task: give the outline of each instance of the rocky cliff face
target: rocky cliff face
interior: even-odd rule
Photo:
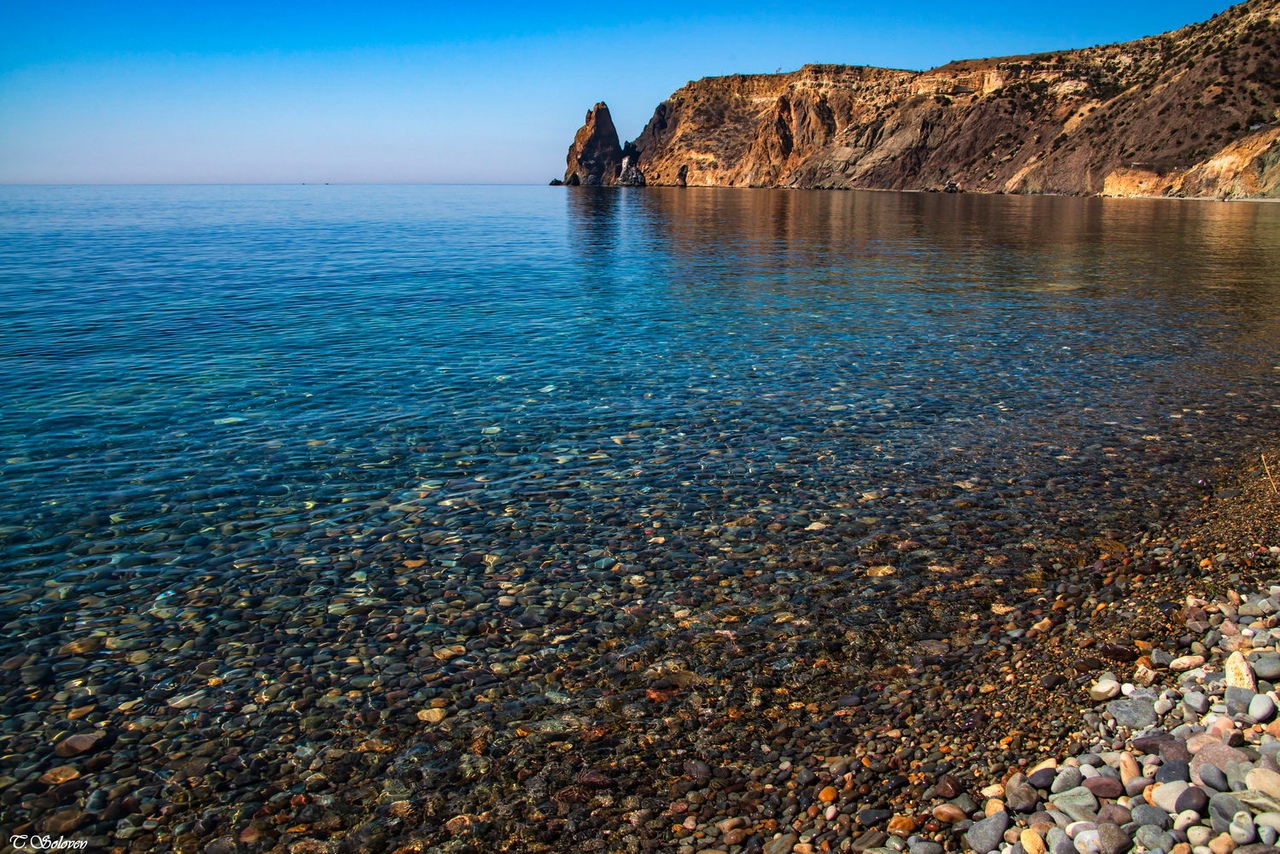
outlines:
[[[568,153],[564,183],[570,185],[598,186],[603,185],[616,185],[622,172],[623,151],[607,105],[602,102],[595,105],[587,114],[583,125],[577,133]]]
[[[1280,0],[1249,0],[1204,23],[1129,43],[1047,54],[958,62],[925,72],[814,64],[788,74],[728,76],[691,82],[662,103],[634,144],[634,162],[650,185],[824,188],[935,189],[953,181],[966,190],[987,192],[1246,197],[1280,197]],[[571,173],[582,141],[601,132],[599,104],[569,150]],[[601,183],[618,184],[622,153],[609,120],[618,169],[600,171]]]

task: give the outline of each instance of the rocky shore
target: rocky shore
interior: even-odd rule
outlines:
[[[92,850],[205,852],[637,852],[806,854],[831,851],[989,852],[1253,854],[1274,843],[1280,823],[1280,733],[1273,680],[1280,679],[1279,498],[1259,465],[1202,488],[1197,512],[1125,539],[1038,542],[1037,555],[1054,546],[1062,559],[1019,566],[1016,549],[991,551],[982,573],[936,564],[906,575],[890,564],[741,570],[715,564],[655,583],[603,551],[581,579],[548,566],[535,581],[493,570],[486,577],[494,610],[550,596],[559,607],[525,610],[509,637],[487,631],[483,596],[422,589],[414,559],[315,610],[306,607],[309,559],[323,571],[364,574],[317,554],[299,555],[303,570],[283,568],[264,597],[247,580],[241,590],[177,589],[142,613],[117,615],[132,631],[86,631],[39,658],[37,637],[3,662],[5,701],[0,816],[7,833],[86,839]],[[610,623],[574,628],[595,595],[621,599],[620,588],[635,592]],[[458,640],[417,645],[410,603],[417,601]],[[797,526],[819,546],[845,522],[831,517],[768,523]],[[210,640],[229,632],[240,639],[210,656]],[[895,543],[904,567],[921,543]],[[663,514],[657,513],[645,533],[664,540]],[[74,682],[57,682],[59,671],[86,674]],[[719,535],[761,523],[744,518]],[[380,555],[375,531],[362,547]]]

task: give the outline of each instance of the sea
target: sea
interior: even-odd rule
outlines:
[[[636,652],[678,626],[787,622],[818,584],[870,605],[809,613],[810,630],[893,618],[892,601],[937,579],[1053,572],[1211,500],[1280,436],[1280,205],[1164,200],[720,189],[294,185],[0,187],[0,653],[6,670],[0,708],[28,736],[79,707],[99,729],[192,715],[233,734],[278,726],[297,711],[258,693],[283,681],[320,717],[356,709],[427,711],[417,721],[473,715],[529,717],[521,697],[580,703],[607,691],[591,668],[616,644]],[[20,781],[44,768],[11,751],[0,771]],[[114,779],[147,784],[143,760],[124,753]],[[310,689],[289,680],[300,668],[320,676]]]

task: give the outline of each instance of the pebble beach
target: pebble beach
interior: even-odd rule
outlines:
[[[0,244],[0,306],[17,318],[0,343],[14,368],[0,420],[0,845],[50,841],[115,854],[339,854],[343,852],[769,854],[854,851],[1215,854],[1273,843],[1280,562],[1274,443],[1280,371],[1267,308],[1277,291],[1267,207],[1099,205],[1093,200],[738,193],[540,196],[541,188],[132,188],[5,192],[31,250]],[[65,297],[50,310],[28,298],[33,280]],[[725,260],[725,233],[755,254]]]
[[[406,656],[399,652],[413,620],[385,621],[368,591],[336,604],[338,619],[274,628],[272,598],[224,600],[222,619],[242,617],[243,657],[200,662],[202,593],[187,594],[135,618],[139,627],[184,613],[192,632],[143,654],[127,635],[66,641],[43,661],[23,652],[4,660],[6,703],[29,705],[4,723],[3,810],[12,833],[87,840],[91,850],[226,852],[670,851],[685,854],[944,851],[1217,854],[1270,850],[1280,826],[1280,735],[1274,681],[1280,678],[1277,497],[1257,466],[1244,466],[1233,483],[1201,498],[1200,512],[1133,541],[1078,544],[1083,559],[1043,576],[940,578],[891,610],[883,604],[871,625],[828,619],[834,594],[817,585],[792,593],[790,610],[753,623],[747,603],[704,613],[690,607],[647,645],[600,642],[569,660],[546,625],[530,619],[527,631],[543,645],[489,659],[532,676],[540,691],[513,696],[473,662],[486,648],[483,631]],[[82,691],[39,692],[53,668],[106,658],[128,662],[144,674],[164,666],[171,680],[140,692],[126,681],[94,683],[91,666]],[[760,598],[787,579],[741,579]],[[696,581],[700,588],[730,587],[709,571]]]

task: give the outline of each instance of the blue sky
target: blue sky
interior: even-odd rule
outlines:
[[[316,0],[312,2],[65,2],[61,0],[0,0],[0,183],[432,182],[437,183],[543,183],[563,172],[566,147],[590,105],[605,99],[624,138],[636,137],[657,104],[683,83],[706,75],[791,70],[810,61],[924,69],[957,59],[1071,48],[1141,37],[1205,19],[1226,7],[1224,0],[1168,0],[1162,3],[1077,2],[1072,4],[970,4],[924,0],[909,3],[753,0],[625,4],[465,3]]]

